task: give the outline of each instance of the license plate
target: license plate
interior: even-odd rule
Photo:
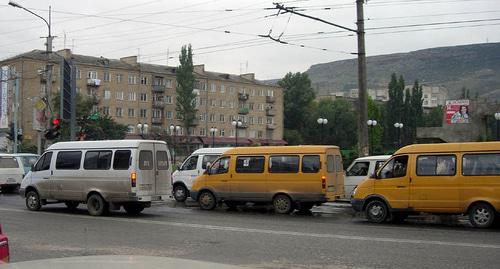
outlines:
[[[15,183],[16,181],[16,180],[12,178],[8,178],[10,179],[7,179],[7,183]]]
[[[157,201],[161,200],[161,196],[152,196],[151,199],[153,201]]]

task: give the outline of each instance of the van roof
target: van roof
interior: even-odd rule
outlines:
[[[253,154],[265,154],[269,153],[276,154],[280,153],[283,154],[297,154],[299,153],[303,154],[318,153],[324,153],[328,149],[334,149],[338,150],[340,148],[337,146],[328,146],[306,145],[302,145],[300,146],[271,146],[249,147],[242,147],[234,148],[225,152],[225,154],[231,155],[236,154],[244,154],[248,155]]]
[[[136,148],[142,143],[153,143],[166,144],[166,141],[152,140],[101,140],[97,141],[81,141],[63,142],[59,142],[54,144],[50,146],[47,150],[70,149],[76,149],[99,148]]]
[[[389,159],[392,155],[376,155],[374,156],[369,156],[357,158],[356,161],[361,161],[378,160],[385,160]]]
[[[217,148],[203,148],[196,150],[192,153],[192,155],[203,154],[217,153],[221,154],[231,149],[234,149],[231,147],[219,147]]]
[[[451,152],[458,152],[481,151],[500,151],[500,142],[468,142],[466,143],[449,143],[427,144],[417,144],[406,146],[400,149],[394,153],[394,155],[410,153],[428,153]]]

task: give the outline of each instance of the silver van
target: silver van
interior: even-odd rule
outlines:
[[[34,211],[39,210],[43,205],[51,203],[65,203],[68,208],[74,209],[81,203],[86,203],[90,215],[98,216],[106,213],[109,209],[118,210],[123,207],[128,214],[138,214],[145,208],[150,206],[152,201],[160,201],[169,197],[171,192],[171,172],[169,151],[165,142],[152,140],[109,140],[107,141],[94,141],[62,142],[51,145],[38,160],[31,171],[26,175],[21,184],[20,195],[25,198],[27,209]]]
[[[344,181],[344,194],[346,199],[351,199],[354,188],[362,181],[377,171],[385,162],[387,160],[392,156],[390,155],[379,155],[375,156],[370,156],[357,158],[346,170],[346,175]]]

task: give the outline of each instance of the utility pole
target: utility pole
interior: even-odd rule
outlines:
[[[364,123],[366,123],[368,118],[367,97],[367,85],[366,62],[365,41],[364,18],[364,12],[363,7],[365,0],[356,0],[357,12],[357,30],[358,52],[358,95],[359,109],[358,132],[358,138],[359,152],[360,156],[369,156],[368,139],[368,126]]]
[[[285,11],[281,14],[290,13],[311,19],[349,31],[357,34],[358,42],[358,52],[352,54],[357,54],[358,58],[358,101],[359,105],[358,134],[358,138],[359,152],[360,156],[366,156],[369,154],[368,141],[368,128],[366,124],[368,116],[367,109],[367,89],[366,66],[365,39],[364,41],[365,34],[364,29],[364,14],[363,7],[365,0],[356,0],[357,10],[357,30],[337,24],[329,22],[319,18],[300,13],[291,8],[287,8],[278,3],[274,3],[277,9]],[[275,41],[282,43],[279,39],[275,39],[269,36],[262,36],[264,37],[268,37]]]
[[[14,130],[13,135],[14,135],[13,139],[14,143],[13,148],[13,153],[17,153],[18,151],[18,131],[19,127],[18,120],[19,100],[19,95],[20,79],[17,73],[14,73],[15,77],[15,87],[14,94],[13,115],[14,119],[13,120]]]

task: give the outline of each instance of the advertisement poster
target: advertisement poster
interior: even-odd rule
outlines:
[[[447,100],[446,103],[446,116],[445,114],[447,124],[458,124],[469,123],[471,119],[470,118],[470,114],[469,107],[470,101],[468,100]]]
[[[3,66],[1,67],[0,76],[0,128],[9,128],[8,119],[8,97],[9,75],[9,67],[7,66]]]

